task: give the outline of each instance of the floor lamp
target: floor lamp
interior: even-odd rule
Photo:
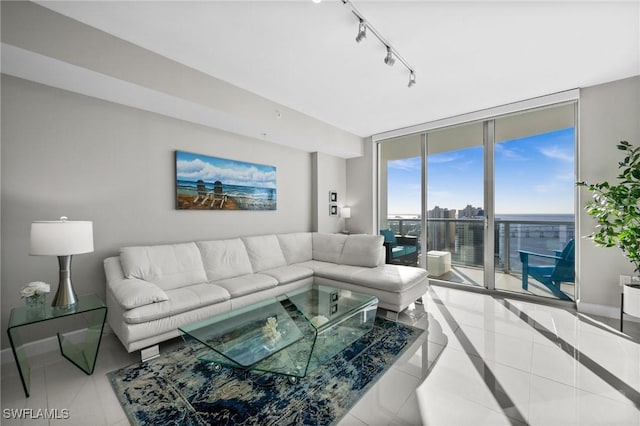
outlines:
[[[71,265],[72,255],[93,252],[93,227],[91,221],[68,221],[66,217],[61,217],[59,221],[37,221],[32,223],[30,238],[30,255],[57,256],[59,264],[59,284],[52,303],[52,307],[71,307],[77,303],[77,296],[71,281]]]

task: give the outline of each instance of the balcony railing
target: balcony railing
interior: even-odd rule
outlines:
[[[496,270],[500,270],[506,273],[514,272],[519,273],[523,270],[517,250],[524,250],[541,253],[552,254],[554,250],[561,250],[575,235],[575,226],[574,221],[528,220],[506,220],[496,219],[494,240],[495,246],[494,253]],[[467,219],[429,218],[427,228],[427,250],[450,251],[452,263],[463,266],[482,267],[484,256],[484,219]],[[421,236],[421,219],[410,219],[388,218],[388,225],[397,235]],[[548,264],[552,264],[552,260],[548,260]]]

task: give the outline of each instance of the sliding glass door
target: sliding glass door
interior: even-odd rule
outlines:
[[[426,186],[427,210],[426,214],[427,232],[427,267],[430,277],[452,282],[484,287],[484,162],[483,128],[482,122],[465,125],[427,133],[427,173]]]
[[[537,110],[501,118],[495,119],[495,215],[496,257],[495,288],[515,292],[565,300],[575,300],[574,232],[575,150],[575,133],[574,104]]]
[[[392,256],[389,261],[427,268],[431,280],[565,300],[575,300],[574,251],[575,137],[575,103],[571,102],[427,131],[423,133],[381,142],[379,148],[379,212],[381,233],[385,233],[388,246],[400,247],[414,244],[418,254],[414,257],[400,257],[401,248],[396,248],[398,256]]]

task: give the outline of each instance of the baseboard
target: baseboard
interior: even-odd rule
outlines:
[[[59,345],[57,336],[53,336],[27,343],[25,343],[23,347],[26,355],[29,358],[51,352],[59,352]],[[11,348],[9,347],[0,351],[0,365],[13,364],[15,362]],[[64,333],[64,336],[73,342],[78,342],[82,341],[86,329],[82,329]],[[103,336],[108,335],[113,333],[107,323],[105,323],[103,331]]]
[[[595,304],[578,302],[577,307],[578,312],[589,315],[597,315],[610,318],[619,319],[620,317],[620,308],[604,305]],[[638,322],[640,323],[640,318],[635,317],[630,315],[625,315],[624,318],[625,321]]]
[[[585,314],[589,314],[612,318],[620,318],[620,312],[619,308],[605,305],[586,303],[578,301],[577,304],[577,308],[578,312]]]

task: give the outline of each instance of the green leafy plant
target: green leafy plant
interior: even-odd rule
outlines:
[[[608,247],[618,247],[634,266],[636,274],[640,272],[640,147],[635,147],[626,141],[622,141],[617,144],[617,149],[625,152],[625,158],[617,164],[620,171],[617,184],[611,184],[606,181],[600,183],[590,184],[578,181],[577,185],[586,187],[589,192],[593,194],[593,199],[586,202],[584,207],[587,213],[593,217],[597,223],[595,230],[588,236],[597,246]]]

